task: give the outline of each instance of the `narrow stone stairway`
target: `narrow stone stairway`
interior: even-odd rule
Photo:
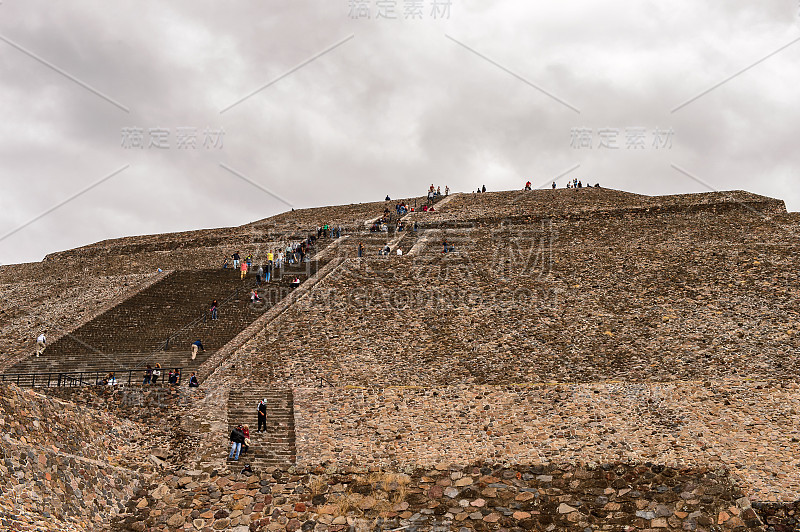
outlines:
[[[291,389],[279,388],[254,389],[256,390],[230,391],[228,403],[228,433],[240,424],[249,426],[251,445],[248,452],[240,457],[238,464],[242,466],[250,464],[254,471],[265,467],[290,463],[294,463],[296,459],[293,393]],[[257,412],[258,402],[263,399],[267,399],[267,409],[266,432],[257,432]],[[230,464],[238,463],[229,459]]]

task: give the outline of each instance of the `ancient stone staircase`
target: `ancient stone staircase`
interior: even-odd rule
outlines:
[[[322,266],[313,261],[294,265],[286,264],[269,283],[262,283],[259,292],[262,303],[251,305],[250,292],[255,286],[255,275],[249,275],[242,281],[238,271],[223,269],[172,272],[158,282],[49,345],[41,357],[32,356],[18,363],[9,370],[7,374],[36,374],[40,376],[65,372],[90,371],[115,371],[119,379],[132,370],[140,372],[134,382],[141,382],[146,364],[161,364],[164,376],[170,367],[184,367],[184,382],[189,374],[262,314],[265,309],[277,303],[290,292],[289,281],[296,276],[304,282]],[[206,348],[193,361],[190,356],[190,343],[199,338]],[[219,302],[218,320],[210,320],[209,304],[215,299]]]
[[[254,471],[268,466],[294,463],[296,459],[294,413],[294,403],[292,390],[283,388],[257,388],[230,392],[228,402],[228,435],[238,424],[249,425],[251,444],[249,451],[238,460],[241,465],[250,464]],[[257,433],[257,408],[259,401],[267,398],[267,425],[266,432]],[[228,463],[236,463],[230,459]]]

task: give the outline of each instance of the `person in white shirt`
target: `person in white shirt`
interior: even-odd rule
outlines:
[[[403,253],[401,248],[398,247],[397,251],[396,252],[396,253],[398,256],[402,256]]]
[[[44,332],[37,337],[37,340],[36,357],[39,357],[44,351],[46,347],[46,336]]]

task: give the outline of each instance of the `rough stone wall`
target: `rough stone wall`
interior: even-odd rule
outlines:
[[[782,504],[768,503],[753,503],[753,508],[767,527],[768,532],[795,532],[800,529],[800,500],[793,503]]]
[[[140,443],[147,437],[147,432],[140,426],[107,413],[80,407],[68,402],[11,386],[1,386],[0,391],[0,428],[3,434],[0,444],[3,460],[0,464],[0,521],[3,529],[68,530],[106,530],[111,517],[119,513],[150,472],[147,456]]]
[[[245,366],[252,375],[300,386],[316,385],[323,378],[337,386],[443,385],[452,382],[488,384],[553,381],[582,382],[617,380],[637,381],[712,378],[794,379],[800,370],[800,314],[795,303],[800,294],[797,276],[800,265],[791,245],[791,233],[781,232],[754,215],[712,216],[703,214],[614,221],[590,220],[444,231],[443,235],[457,247],[455,253],[441,254],[441,243],[431,242],[419,257],[367,258],[349,261],[317,286],[301,303],[289,309],[279,324],[257,335],[251,364]]]
[[[179,386],[100,386],[96,387],[48,389],[46,394],[69,401],[78,406],[104,412],[138,424],[147,436],[136,441],[148,465],[156,465],[159,471],[170,470],[188,463],[199,464],[213,463],[221,467],[223,457],[221,451],[226,447],[225,440],[217,441],[212,435],[212,426],[219,424],[223,433],[227,426],[227,391]]]
[[[650,461],[673,467],[727,467],[755,501],[792,501],[800,499],[800,387],[796,384],[770,384],[731,380],[727,382],[555,384],[520,386],[478,386],[367,388],[295,388],[295,407],[298,465],[310,466],[323,461],[337,468],[376,466],[389,469],[427,467],[443,462],[500,461],[509,464],[542,463],[642,463]]]

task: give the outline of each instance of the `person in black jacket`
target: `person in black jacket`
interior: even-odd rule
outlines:
[[[245,440],[245,436],[242,429],[242,425],[238,425],[237,427],[233,429],[230,435],[230,440],[232,444],[231,450],[228,459],[238,460],[241,452],[241,447]]]
[[[262,426],[263,428],[263,432],[266,432],[266,428],[267,402],[266,398],[259,402],[257,409],[257,415],[258,419],[257,432],[262,432]]]

